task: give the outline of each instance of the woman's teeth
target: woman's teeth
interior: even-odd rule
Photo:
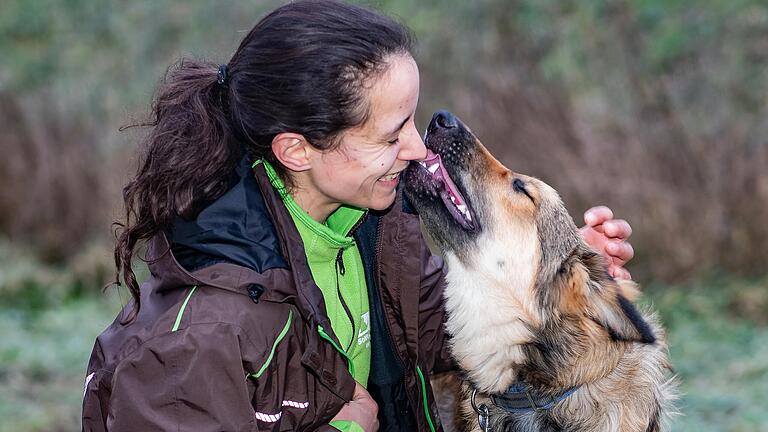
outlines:
[[[401,172],[397,172],[397,173],[390,174],[382,177],[379,179],[382,181],[390,181],[398,177],[400,173]]]

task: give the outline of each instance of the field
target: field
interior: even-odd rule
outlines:
[[[724,278],[714,278],[705,283],[693,283],[683,286],[647,286],[644,302],[653,304],[660,312],[669,330],[673,362],[682,383],[683,396],[679,403],[682,414],[674,420],[673,431],[720,432],[768,431],[768,332],[768,299],[766,287],[768,280],[735,280]],[[94,338],[113,318],[122,301],[114,290],[101,296],[87,295],[46,302],[7,305],[0,307],[0,414],[0,431],[69,431],[78,429],[83,377]]]
[[[648,296],[659,310],[670,333],[671,354],[674,366],[682,381],[683,397],[679,404],[680,410],[684,415],[675,420],[674,431],[768,431],[768,325],[768,298],[766,294],[766,281],[722,281],[670,289],[656,286]]]
[[[672,360],[681,381],[680,416],[674,420],[674,431],[768,431],[768,206],[768,3],[764,0],[711,0],[698,2],[661,0],[482,0],[348,0],[377,8],[409,26],[417,39],[413,54],[420,67],[420,102],[414,119],[422,131],[436,109],[449,109],[460,117],[507,167],[543,179],[558,190],[578,223],[585,208],[605,204],[632,224],[635,256],[628,267],[644,286],[645,302],[657,308],[669,331]],[[139,164],[141,143],[149,129],[120,127],[145,121],[156,89],[169,66],[184,57],[227,64],[245,34],[264,14],[288,0],[206,1],[4,0],[0,17],[0,238],[0,431],[78,431],[83,378],[94,339],[110,322],[128,295],[98,290],[112,275],[113,220],[124,220],[122,189]]]

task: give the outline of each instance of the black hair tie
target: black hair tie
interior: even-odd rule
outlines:
[[[219,65],[217,76],[217,84],[221,86],[226,86],[228,81],[227,66],[226,64],[221,64],[223,65]]]

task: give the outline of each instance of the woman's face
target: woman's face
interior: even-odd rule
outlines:
[[[395,55],[388,59],[389,66],[386,71],[372,81],[370,86],[364,87],[368,90],[369,115],[366,122],[343,133],[339,146],[330,151],[316,153],[313,158],[312,167],[309,171],[309,184],[305,184],[304,196],[299,202],[312,216],[321,221],[342,204],[356,207],[382,210],[390,206],[394,201],[401,172],[407,167],[409,161],[425,159],[427,150],[413,120],[419,96],[419,74],[417,65],[410,55]]]

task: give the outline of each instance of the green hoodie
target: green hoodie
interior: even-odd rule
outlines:
[[[302,238],[309,266],[316,284],[321,290],[331,325],[341,345],[340,348],[352,362],[350,369],[356,381],[366,388],[370,369],[371,347],[369,308],[366,281],[361,256],[351,232],[364,216],[367,210],[346,206],[342,206],[330,215],[323,225],[310,217],[292,198],[270,164],[263,161],[272,184],[279,192]]]

